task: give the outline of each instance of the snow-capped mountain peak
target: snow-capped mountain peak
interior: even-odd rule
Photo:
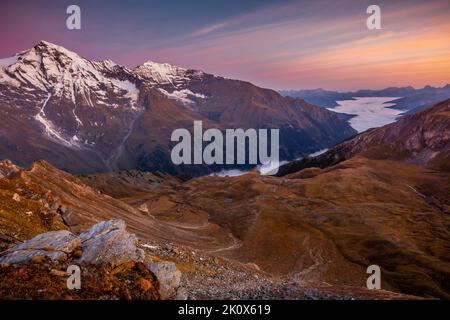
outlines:
[[[134,72],[142,76],[147,79],[154,84],[170,84],[175,85],[184,82],[189,81],[188,73],[188,69],[183,68],[166,63],[160,63],[154,62],[149,60],[143,64],[135,68]]]
[[[191,105],[195,102],[191,99],[205,99],[207,95],[197,92],[193,92],[190,87],[191,81],[201,79],[205,74],[201,70],[188,69],[180,67],[167,63],[158,63],[150,60],[135,68],[133,72],[141,77],[158,89],[158,90],[169,98],[185,105]]]
[[[111,122],[116,117],[133,114],[143,109],[138,103],[139,96],[138,77],[129,70],[116,64],[110,60],[98,61],[92,61],[60,46],[41,40],[37,45],[12,57],[0,60],[0,89],[0,97],[17,108],[26,109],[47,138],[62,145],[75,149],[81,149],[93,146],[104,133],[102,129],[106,120],[104,115],[108,112]],[[92,134],[94,130],[99,132]]]
[[[86,59],[77,54],[62,47],[45,41],[40,41],[36,46],[13,57],[0,60],[1,69],[0,74],[0,82],[16,87],[25,87],[29,90],[36,90],[50,93],[54,96],[64,97],[73,101],[76,94],[81,93],[87,103],[92,106],[93,95],[100,100],[105,97],[105,89],[109,89],[119,96],[123,96],[131,100],[134,106],[138,98],[138,90],[135,84],[126,79],[122,79],[124,74],[130,73],[126,68],[120,67],[110,60],[97,62]],[[115,75],[115,68],[119,68],[122,77]]]

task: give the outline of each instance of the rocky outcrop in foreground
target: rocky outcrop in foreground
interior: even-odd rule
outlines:
[[[125,223],[121,220],[111,220],[98,223],[88,230],[78,235],[66,230],[46,232],[15,246],[0,254],[1,281],[0,290],[0,296],[7,298],[65,298],[69,297],[82,298],[161,299],[178,299],[183,298],[180,287],[181,274],[172,262],[160,261],[154,261],[145,255],[144,251],[136,246],[137,240],[136,236],[127,232]],[[37,285],[31,286],[28,282],[16,283],[17,291],[21,293],[16,296],[6,293],[8,284],[11,279],[37,273],[40,277],[30,280],[43,282],[53,277],[59,278],[59,291],[51,285],[49,295],[43,294],[41,290],[49,290],[48,288],[41,288]],[[78,265],[81,270],[81,290],[71,291],[64,287],[65,281],[70,275],[65,272],[68,265]],[[122,275],[129,279],[123,283]],[[109,287],[104,287],[105,283],[110,283]],[[31,292],[24,292],[29,287]]]

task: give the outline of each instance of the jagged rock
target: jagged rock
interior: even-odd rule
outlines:
[[[37,256],[47,256],[54,260],[60,259],[70,254],[75,257],[80,257],[75,262],[84,263],[90,263],[95,265],[108,264],[115,266],[131,260],[136,261],[144,261],[144,251],[137,248],[135,244],[137,240],[134,234],[127,233],[125,223],[121,220],[112,220],[98,223],[88,230],[78,236],[68,231],[56,231],[44,233],[37,236],[8,250],[4,256],[0,258],[0,264],[20,264],[28,262]],[[80,245],[82,249],[82,255],[79,251]]]
[[[15,192],[12,198],[14,201],[18,202],[22,201],[21,200],[20,196],[16,193]]]
[[[4,256],[0,257],[0,265],[9,264],[16,265],[29,262],[38,256],[46,256],[55,261],[64,258],[76,248],[80,246],[81,242],[77,236],[68,231],[64,230],[62,231],[54,231],[41,234],[23,243],[17,245],[7,251]]]
[[[176,268],[175,263],[171,262],[163,261],[152,261],[147,264],[148,269],[153,272],[156,276],[159,282],[160,286],[160,294],[163,299],[171,299],[182,300],[187,299],[181,287],[181,272]]]
[[[82,262],[88,262],[94,264],[110,264],[114,266],[131,260],[138,261],[144,261],[144,250],[136,248],[136,243],[137,239],[135,235],[127,232],[125,223],[121,220],[112,220],[98,223],[90,229],[79,236],[82,243],[83,254],[79,261]]]

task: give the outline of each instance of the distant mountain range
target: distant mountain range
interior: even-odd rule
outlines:
[[[284,176],[308,168],[326,168],[361,154],[371,159],[378,160],[395,160],[422,165],[434,170],[450,171],[450,98],[427,109],[412,115],[405,116],[396,122],[379,128],[372,129],[358,135],[352,139],[342,143],[315,157],[309,157],[280,166],[277,176]]]
[[[399,99],[393,100],[394,106],[390,107],[401,110],[405,110],[404,114],[411,114],[417,112],[446,99],[450,98],[450,83],[442,87],[436,87],[426,86],[421,89],[416,89],[412,87],[391,87],[380,90],[362,90],[351,92],[344,92],[330,91],[322,89],[304,90],[283,90],[279,92],[285,96],[300,98],[312,104],[326,108],[332,108],[338,105],[337,101],[346,100],[351,100],[357,97],[394,97]]]
[[[170,153],[172,145],[170,138],[173,130],[179,128],[192,129],[194,120],[202,120],[204,128],[217,128],[222,130],[230,128],[280,128],[280,157],[285,160],[294,159],[324,148],[328,148],[356,134],[346,121],[346,116],[334,113],[301,100],[282,96],[276,91],[256,87],[250,83],[216,76],[199,71],[149,61],[133,69],[126,68],[108,60],[98,62],[88,60],[64,48],[42,40],[32,49],[19,53],[13,57],[0,60],[0,108],[2,115],[0,122],[0,159],[10,159],[21,165],[28,165],[39,159],[45,159],[60,168],[73,173],[103,172],[132,169],[147,171],[162,171],[174,174],[187,173],[191,175],[205,174],[222,168],[207,166],[177,166],[171,163]]]

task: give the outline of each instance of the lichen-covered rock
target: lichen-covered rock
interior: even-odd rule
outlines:
[[[53,260],[59,260],[64,258],[82,244],[81,241],[77,236],[66,230],[61,231],[54,231],[41,234],[23,243],[19,244],[8,250],[4,254],[0,259],[0,265],[9,264],[16,265],[26,263],[30,261],[37,256],[46,256]]]
[[[143,261],[145,256],[143,250],[136,247],[136,243],[137,239],[134,235],[127,232],[125,223],[121,220],[112,220],[98,223],[88,230],[78,235],[76,235],[68,231],[54,231],[41,234],[10,249],[0,259],[0,264],[20,264],[28,262],[37,256],[47,256],[53,260],[61,259],[69,255],[79,258],[74,262],[81,263],[90,263],[96,265],[108,264],[112,266],[116,266],[129,261]],[[82,254],[78,252],[81,245]]]
[[[76,235],[66,230],[43,233],[8,250],[0,258],[0,267],[16,266],[28,263],[32,264],[50,258],[50,262],[55,261],[78,264],[85,266],[112,269],[111,275],[122,273],[136,265],[139,265],[147,269],[147,273],[153,273],[158,281],[159,286],[152,279],[144,278],[137,282],[137,286],[146,296],[159,288],[159,295],[165,299],[181,299],[185,298],[180,286],[181,276],[174,263],[162,261],[155,262],[145,258],[145,252],[136,246],[137,239],[135,235],[128,232],[123,220],[111,220],[98,223],[83,233]],[[64,274],[53,271],[53,275]]]
[[[186,298],[181,288],[181,273],[176,267],[175,263],[171,262],[163,261],[151,261],[147,263],[147,267],[154,273],[158,280],[160,285],[160,294],[163,299],[173,299],[182,300]]]
[[[144,251],[136,247],[136,243],[137,239],[135,235],[127,232],[125,223],[121,220],[112,220],[98,223],[85,232],[79,235],[81,242],[83,254],[79,260],[81,262],[86,262],[94,264],[109,264],[115,266],[132,260],[135,261],[144,261]]]

